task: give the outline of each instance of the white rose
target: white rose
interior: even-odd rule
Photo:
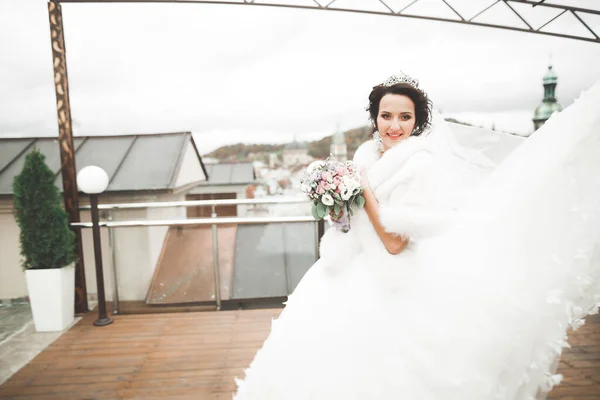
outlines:
[[[346,188],[342,190],[341,191],[341,197],[343,201],[348,201],[351,196],[352,196],[353,192],[347,188]]]
[[[321,199],[322,203],[327,206],[331,206],[334,204],[334,200],[331,195],[327,194],[324,194]]]
[[[357,181],[348,176],[346,176],[343,178],[343,182],[347,190],[351,191],[351,192],[358,187],[359,187],[359,185]]]
[[[320,160],[318,160],[309,164],[308,168],[307,166],[307,171],[309,174],[316,170],[320,168],[325,164],[324,161]]]

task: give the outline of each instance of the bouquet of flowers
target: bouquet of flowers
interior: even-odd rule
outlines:
[[[360,175],[355,164],[351,161],[342,162],[328,159],[321,161],[316,161],[310,164],[303,176],[301,183],[301,191],[313,201],[312,212],[315,219],[319,220],[329,215],[336,228],[345,233],[350,230],[350,218],[353,214],[354,208],[360,208],[364,206],[365,200],[362,194],[363,190],[360,183]]]

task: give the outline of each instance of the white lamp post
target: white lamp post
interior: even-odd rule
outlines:
[[[109,185],[109,178],[106,172],[101,168],[97,166],[86,166],[77,174],[77,184],[79,189],[90,196],[92,222],[93,226],[93,236],[95,259],[98,302],[98,318],[94,323],[95,326],[104,326],[113,323],[112,319],[107,316],[106,310],[104,280],[101,247],[101,243],[98,208],[98,194],[103,193]]]

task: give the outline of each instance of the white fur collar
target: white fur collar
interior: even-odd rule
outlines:
[[[359,166],[367,168],[369,181],[373,190],[377,187],[400,169],[407,160],[417,153],[424,151],[431,152],[431,145],[425,136],[412,136],[380,155],[377,145],[374,140],[370,140],[362,144],[355,152],[354,160]]]

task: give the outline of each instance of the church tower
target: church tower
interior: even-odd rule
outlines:
[[[534,130],[539,129],[550,117],[554,112],[563,110],[561,106],[556,100],[555,91],[557,84],[557,76],[553,70],[552,65],[549,65],[546,73],[543,78],[544,93],[544,97],[541,105],[536,108],[533,119],[534,126]]]
[[[332,141],[330,148],[330,153],[332,154],[332,158],[338,161],[347,161],[347,147],[344,134],[339,128],[333,136]]]

